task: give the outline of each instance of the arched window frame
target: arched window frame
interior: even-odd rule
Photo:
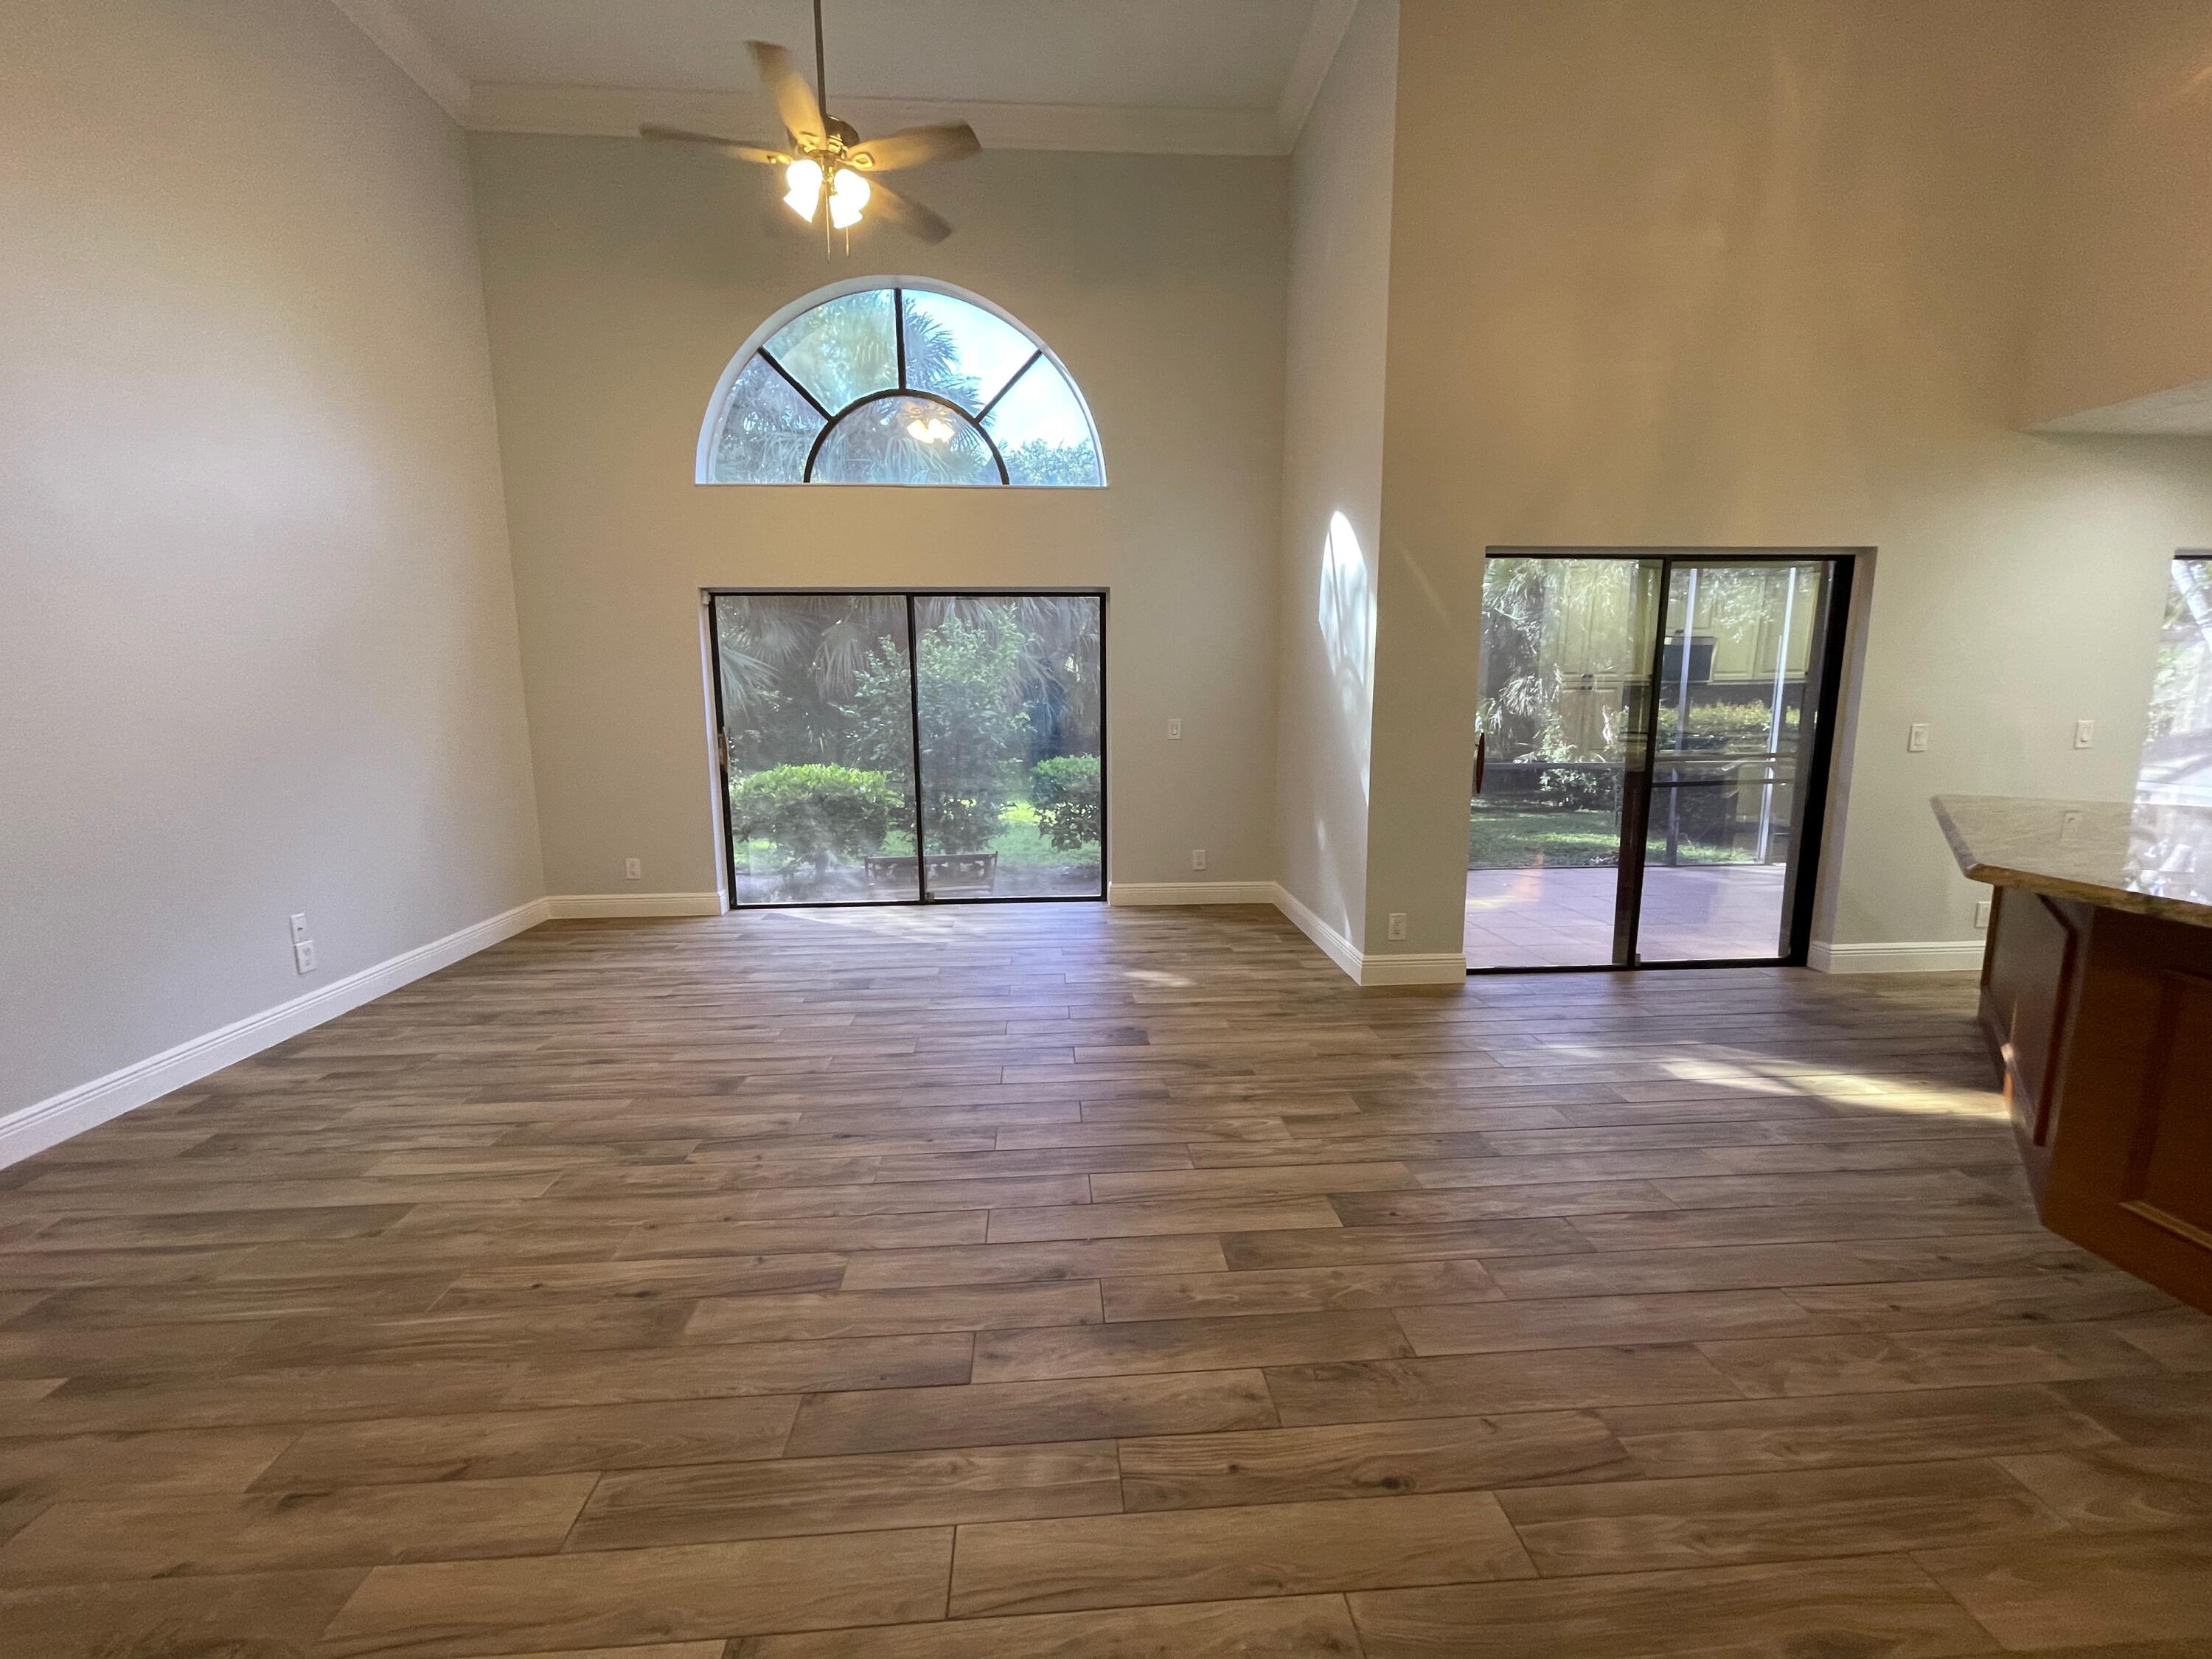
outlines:
[[[941,405],[982,441],[998,473],[998,487],[1020,489],[1105,488],[1108,479],[1103,446],[1081,385],[1054,351],[1031,329],[1004,307],[970,290],[929,278],[878,275],[845,279],[811,291],[774,313],[757,327],[726,366],[708,401],[695,455],[695,483],[719,488],[814,486],[813,470],[825,441],[845,418],[872,404],[902,398]],[[767,343],[794,319],[822,306],[856,293],[891,292],[900,385],[865,394],[836,410],[828,410],[766,349]],[[988,313],[1018,332],[1033,348],[1032,356],[974,414],[937,392],[907,386],[903,297],[907,289],[945,295]],[[1016,483],[1010,477],[1003,455],[982,422],[1040,360],[1058,371],[1082,414],[1097,462],[1098,483],[1094,486]],[[741,483],[714,477],[714,455],[727,406],[737,379],[757,356],[825,421],[812,441],[800,479]],[[969,484],[890,483],[840,487],[973,489]]]

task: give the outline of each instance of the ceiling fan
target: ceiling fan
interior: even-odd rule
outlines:
[[[953,227],[936,212],[873,181],[872,175],[936,161],[962,160],[978,153],[981,143],[965,121],[908,128],[866,142],[850,125],[828,114],[821,0],[813,0],[817,85],[811,88],[783,46],[759,40],[747,41],[747,50],[788,134],[789,149],[649,124],[638,129],[641,138],[706,145],[733,158],[784,169],[787,206],[810,224],[826,214],[825,233],[850,229],[870,212],[932,245],[950,235]]]

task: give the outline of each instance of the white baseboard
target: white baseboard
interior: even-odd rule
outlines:
[[[161,1097],[549,920],[548,901],[538,898],[100,1078],[0,1117],[0,1169]]]
[[[1974,971],[1979,969],[1984,954],[1982,939],[1834,945],[1814,941],[1808,949],[1808,965],[1815,970],[1834,974]]]
[[[1115,882],[1109,884],[1109,904],[1119,906],[1183,906],[1230,904],[1274,905],[1277,886],[1273,881],[1139,884]]]
[[[1366,954],[1362,962],[1359,981],[1363,986],[1464,985],[1468,963],[1462,952],[1389,955]]]
[[[1275,883],[1272,899],[1279,910],[1324,952],[1340,969],[1357,982],[1361,979],[1362,955],[1349,939],[1288,890]]]
[[[1340,969],[1363,987],[1395,987],[1421,985],[1465,985],[1467,963],[1462,953],[1364,954],[1358,951],[1345,936],[1278,884],[1273,892],[1276,907],[1329,957]]]
[[[721,893],[710,891],[700,893],[661,893],[555,895],[547,901],[554,919],[714,916],[725,913]]]

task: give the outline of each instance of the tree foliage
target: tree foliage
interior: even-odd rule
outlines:
[[[1079,445],[1057,445],[1038,437],[1019,443],[1001,446],[1012,483],[1031,486],[1082,487],[1097,485],[1100,477],[1098,460],[1091,447]]]
[[[723,714],[733,769],[744,772],[793,762],[855,763],[861,759],[845,739],[852,703],[869,700],[859,689],[860,671],[872,653],[903,650],[907,626],[904,600],[890,596],[723,595],[715,603],[717,644],[721,676]],[[903,684],[875,689],[887,706],[867,710],[872,720],[903,719],[908,696]],[[910,767],[910,757],[885,769],[902,775]]]
[[[858,769],[878,775],[897,804],[894,824],[911,823],[915,705],[921,713],[922,825],[932,853],[980,852],[992,848],[1011,800],[1026,794],[1045,810],[1039,787],[1059,788],[1053,809],[1087,817],[1094,827],[1069,846],[1097,842],[1097,808],[1085,809],[1083,765],[1044,773],[1037,765],[1066,757],[1089,766],[1093,795],[1104,710],[1097,600],[1048,596],[928,598],[916,600],[916,684],[908,683],[907,601],[896,596],[723,595],[714,607],[724,717],[733,779],[782,768]]]
[[[1031,726],[1019,696],[1017,671],[1021,643],[1012,630],[990,630],[948,614],[920,635],[916,678],[921,710],[921,817],[929,849],[935,854],[985,851],[997,833],[1011,793],[1007,771],[1024,746]],[[879,653],[862,668],[859,683],[867,699],[851,710],[862,748],[886,763],[910,743],[908,721],[879,719],[890,686],[905,688],[904,657]]]
[[[1041,829],[1055,849],[1072,852],[1099,842],[1103,830],[1102,767],[1097,755],[1073,755],[1047,759],[1037,763],[1032,770],[1031,799],[1037,811]]]

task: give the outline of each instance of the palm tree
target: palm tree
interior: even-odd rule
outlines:
[[[924,630],[942,625],[943,618],[956,617],[994,641],[1011,635],[1016,644],[1009,694],[1017,704],[1030,710],[1041,754],[1097,751],[1103,729],[1103,604],[1089,595],[1017,597],[957,597],[922,600],[919,620]]]
[[[735,763],[745,767],[846,759],[840,739],[845,722],[839,703],[854,691],[861,666],[872,653],[891,646],[903,654],[906,629],[905,601],[894,596],[721,595],[714,608],[724,720]]]

